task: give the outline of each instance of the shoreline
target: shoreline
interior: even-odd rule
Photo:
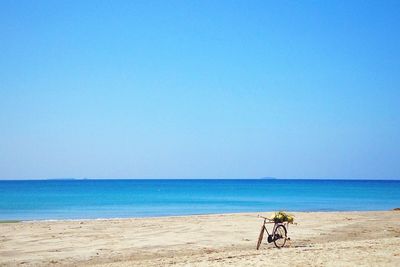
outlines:
[[[291,239],[285,248],[277,249],[271,244],[263,243],[259,251],[255,247],[262,221],[257,215],[270,216],[272,212],[265,212],[235,213],[181,216],[86,220],[28,221],[17,223],[3,223],[0,228],[0,266],[13,266],[21,264],[28,266],[72,265],[77,266],[162,266],[172,264],[178,266],[218,266],[223,265],[246,266],[260,266],[272,264],[280,267],[280,261],[288,262],[292,265],[302,266],[319,264],[326,266],[400,266],[400,212],[396,211],[317,212],[293,212],[297,225],[289,225],[288,235]]]
[[[248,212],[239,212],[217,213],[203,213],[193,214],[173,215],[169,215],[138,217],[114,217],[106,218],[102,217],[96,218],[79,218],[67,219],[69,218],[61,219],[37,219],[29,220],[31,219],[24,220],[26,219],[10,219],[0,220],[0,223],[15,223],[38,222],[63,222],[78,221],[105,220],[103,221],[112,220],[121,220],[144,219],[169,218],[178,218],[192,216],[201,216],[224,215],[246,214],[267,213],[273,213],[277,211],[260,211],[258,212],[250,211]],[[284,211],[290,213],[362,213],[375,212],[396,211],[400,211],[400,207],[387,210],[337,210],[305,211]]]

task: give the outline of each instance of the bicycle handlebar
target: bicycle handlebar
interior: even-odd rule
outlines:
[[[262,218],[271,222],[272,221],[274,221],[272,219],[259,215],[257,216],[260,218]]]

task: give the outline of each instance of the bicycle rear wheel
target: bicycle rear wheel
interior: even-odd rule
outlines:
[[[258,250],[262,242],[264,233],[264,226],[262,226],[261,229],[258,240],[257,246],[257,250]]]
[[[284,246],[286,242],[287,236],[287,231],[285,226],[281,224],[276,227],[274,233],[274,243],[277,248],[280,248]]]

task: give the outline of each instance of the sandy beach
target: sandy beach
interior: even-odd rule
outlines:
[[[400,266],[400,211],[388,211],[386,212],[294,212],[298,225],[290,225],[289,232],[290,240],[285,248],[277,249],[271,244],[264,243],[258,252],[255,248],[262,220],[257,215],[271,215],[271,212],[190,216],[149,218],[88,220],[60,221],[43,221],[8,223],[0,223],[0,266],[52,266],[56,265],[77,266],[161,266],[169,265],[180,266],[264,266],[268,265],[285,266]]]

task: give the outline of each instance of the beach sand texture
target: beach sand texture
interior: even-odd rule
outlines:
[[[259,251],[255,247],[262,221],[256,214],[271,216],[271,212],[152,218],[94,220],[62,221],[43,221],[0,224],[0,266],[55,266],[59,265],[76,266],[166,266],[170,265],[183,266],[321,266],[400,266],[400,211],[389,211],[385,212],[294,212],[298,225],[290,225],[288,246],[282,249],[277,249],[271,244],[263,243]]]

